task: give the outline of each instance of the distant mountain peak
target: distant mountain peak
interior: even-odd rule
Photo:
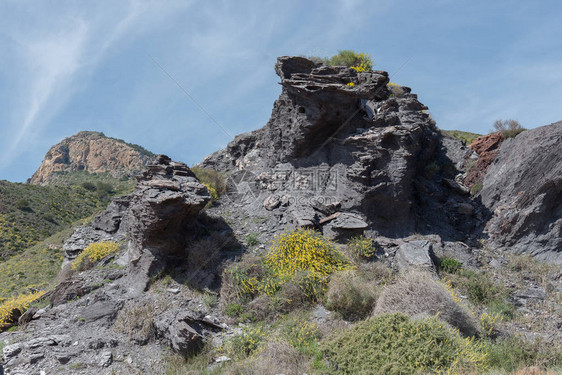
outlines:
[[[118,177],[140,171],[152,158],[154,154],[140,146],[128,143],[122,140],[105,136],[103,132],[89,131],[81,131],[76,134],[63,140],[49,149],[41,165],[28,182],[32,184],[46,185],[52,181],[54,176],[63,172],[69,172],[84,171],[92,173],[109,173],[115,177]]]

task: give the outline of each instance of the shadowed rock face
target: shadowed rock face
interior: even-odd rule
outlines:
[[[129,196],[129,208],[125,216],[125,220],[127,227],[127,237],[129,241],[129,255],[133,273],[142,278],[149,277],[166,266],[167,258],[180,255],[185,249],[188,240],[194,236],[195,229],[194,220],[199,211],[209,202],[210,196],[206,187],[199,182],[191,171],[184,163],[174,162],[164,155],[160,155],[142,176],[138,177],[139,182],[136,191]]]
[[[436,152],[439,141],[433,120],[423,111],[427,109],[407,87],[403,87],[403,93],[396,98],[388,89],[388,73],[381,71],[358,73],[349,68],[323,66],[301,57],[285,57],[278,58],[275,70],[281,79],[282,93],[274,105],[270,120],[264,128],[237,137],[225,149],[215,153],[204,160],[201,166],[223,171],[249,171],[254,177],[250,183],[255,187],[253,200],[245,203],[244,208],[251,216],[277,215],[278,222],[298,226],[315,226],[329,234],[335,235],[357,228],[342,228],[341,220],[330,220],[330,216],[339,213],[348,213],[356,216],[365,223],[365,227],[379,234],[394,236],[412,233],[416,227],[413,203],[415,190],[413,181]]]
[[[490,166],[484,179],[481,195],[483,204],[491,210],[493,215],[487,227],[491,240],[496,244],[516,253],[529,253],[542,259],[562,263],[562,121],[551,125],[525,131],[514,138],[504,141],[495,160]]]
[[[182,256],[188,241],[198,234],[195,217],[211,198],[206,187],[199,182],[189,168],[183,163],[171,161],[167,156],[159,155],[143,174],[139,177],[136,191],[125,197],[115,199],[104,212],[95,217],[89,226],[76,228],[73,234],[64,244],[67,262],[73,259],[90,243],[107,240],[119,241],[126,238],[129,242],[128,254],[132,288],[140,292],[145,288],[151,275],[164,268],[171,258]]]

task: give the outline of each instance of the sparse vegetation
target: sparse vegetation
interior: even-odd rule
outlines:
[[[392,82],[389,82],[387,86],[390,91],[391,92],[390,97],[396,97],[398,98],[404,96],[404,95],[406,92],[402,87],[402,86]]]
[[[457,130],[440,130],[443,134],[447,135],[453,138],[461,140],[465,145],[470,145],[474,140],[480,136],[482,135],[480,134]]]
[[[506,120],[496,120],[493,125],[495,131],[500,131],[505,139],[517,136],[517,135],[526,130],[518,121],[511,119]]]
[[[129,339],[138,344],[143,345],[149,342],[156,334],[156,329],[154,323],[154,308],[152,305],[143,303],[144,304],[132,305],[130,304],[121,309],[118,314],[114,323],[113,328],[117,331],[127,335]]]
[[[221,195],[225,193],[226,189],[226,182],[223,175],[219,172],[212,169],[204,168],[198,166],[190,167],[192,171],[202,184],[206,186],[212,199],[211,203],[215,203]]]

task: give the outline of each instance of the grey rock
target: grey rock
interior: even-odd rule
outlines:
[[[28,309],[27,311],[18,318],[18,324],[20,325],[24,325],[28,323],[32,320],[39,309],[35,307]]]
[[[108,323],[112,322],[116,315],[120,307],[115,301],[100,301],[94,303],[83,310],[81,317],[86,321],[84,322],[90,323],[102,319]]]
[[[418,240],[405,243],[399,246],[394,259],[397,268],[401,271],[405,271],[412,268],[423,269],[431,272],[435,272],[435,266],[432,259],[434,257],[433,252],[433,246],[431,242],[426,240]]]
[[[483,187],[481,192],[482,202],[491,212],[492,216],[486,227],[492,244],[505,248],[514,253],[528,253],[540,259],[562,264],[562,153],[560,149],[562,142],[562,121],[551,125],[525,131],[516,136],[503,142],[496,158],[489,167],[483,182]]]
[[[113,360],[113,355],[111,351],[104,351],[106,352],[102,352],[98,362],[98,366],[103,367],[108,367],[112,364]]]
[[[15,344],[4,346],[3,351],[4,361],[7,361],[16,356],[22,351],[22,344],[20,343],[15,343]]]
[[[520,307],[525,306],[531,302],[536,301],[541,301],[545,299],[546,295],[545,290],[541,287],[529,287],[525,289],[518,290],[513,293],[513,297],[516,305]]]
[[[378,235],[399,236],[414,233],[416,224],[416,194],[414,180],[435,155],[438,149],[439,137],[432,120],[424,111],[427,107],[420,103],[409,88],[404,87],[404,96],[391,98],[387,88],[388,73],[380,71],[357,73],[350,68],[321,66],[304,58],[283,56],[278,59],[275,70],[281,79],[282,93],[275,103],[270,120],[263,128],[237,137],[224,149],[206,158],[201,166],[225,172],[247,171],[252,178],[250,182],[257,187],[257,199],[241,204],[241,210],[253,217],[271,217],[278,225],[277,231],[293,227],[318,227],[323,219],[338,211],[358,213],[371,231]],[[285,207],[275,196],[290,197]],[[333,235],[338,235],[332,222],[326,230]],[[325,210],[330,206],[336,207],[337,201],[337,210]],[[355,83],[353,87],[346,85],[351,82]]]

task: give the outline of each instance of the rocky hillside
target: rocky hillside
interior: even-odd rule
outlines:
[[[65,252],[62,270],[48,293],[36,289],[0,305],[0,340],[5,374],[186,374],[337,374],[500,373],[537,374],[562,367],[561,269],[557,264],[560,233],[560,123],[521,133],[511,140],[474,150],[452,136],[441,134],[411,89],[390,83],[387,73],[360,66],[329,66],[326,61],[284,56],[274,66],[283,86],[268,123],[261,129],[237,136],[227,147],[207,157],[196,169],[159,154],[143,169],[134,192],[118,198],[89,222],[77,227],[55,251]],[[484,159],[486,151],[494,151],[493,159],[480,162],[483,189],[476,195],[465,184],[470,169]],[[513,254],[528,246],[531,254],[555,261],[545,265],[528,254]]]
[[[91,173],[109,173],[114,177],[131,176],[140,171],[154,155],[140,146],[127,143],[121,140],[107,137],[102,133],[87,131],[83,131],[65,139],[52,147],[47,153],[40,167],[33,175],[29,181],[30,183],[43,185],[48,184],[59,176],[70,172],[85,171]]]

